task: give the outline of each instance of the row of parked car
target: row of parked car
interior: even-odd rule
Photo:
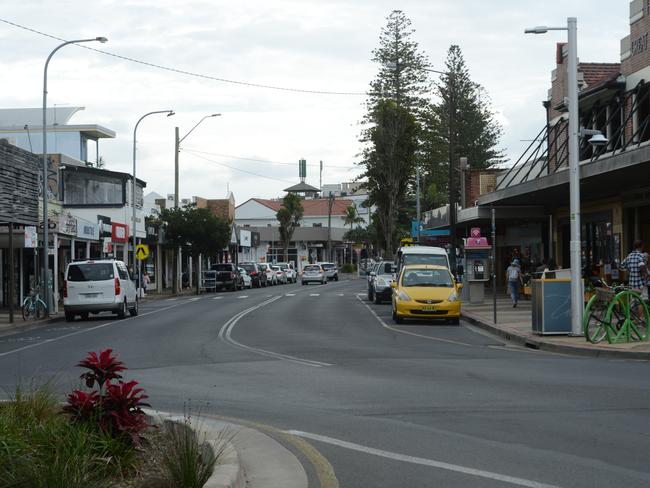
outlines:
[[[245,288],[258,288],[280,284],[297,283],[299,275],[292,262],[282,262],[273,264],[265,263],[243,262],[238,267],[232,263],[214,264],[211,269],[217,272],[216,279],[216,288],[225,288],[233,291]],[[317,263],[305,265],[300,275],[301,284],[305,285],[311,282],[316,282],[324,284],[329,280],[338,281],[338,267],[333,263]]]
[[[458,324],[460,319],[461,303],[460,292],[463,284],[458,284],[450,270],[449,260],[446,251],[441,248],[421,246],[410,246],[399,249],[395,261],[380,261],[369,265],[367,278],[368,288],[367,293],[368,299],[378,304],[390,301],[392,308],[392,319],[400,325],[406,319],[442,319],[449,323]]]

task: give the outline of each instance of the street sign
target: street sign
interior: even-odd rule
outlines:
[[[147,245],[143,244],[140,244],[136,246],[136,258],[141,261],[142,261],[146,260],[149,254],[149,249]]]
[[[236,232],[236,228],[233,224],[232,228],[230,242],[230,244],[238,244]]]

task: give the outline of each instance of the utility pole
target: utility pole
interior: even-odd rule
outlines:
[[[174,208],[178,208],[179,204],[179,154],[180,148],[179,127],[175,127],[175,157],[174,188]]]
[[[449,181],[448,185],[449,201],[449,222],[450,244],[449,256],[452,273],[456,276],[457,269],[456,256],[456,197],[454,185],[454,172],[456,155],[455,126],[456,107],[455,94],[455,77],[453,73],[447,73],[449,85],[449,119],[448,123],[449,127]]]
[[[334,201],[334,195],[330,190],[328,200],[328,260],[333,263],[332,252],[331,229],[331,219],[332,209]]]
[[[497,310],[496,303],[497,305],[496,294],[496,255],[495,257],[496,249],[496,215],[495,210],[493,207],[491,210],[491,219],[492,217],[491,228],[492,233],[491,236],[492,240],[491,261],[492,282],[493,302],[493,321],[496,326],[497,320]]]
[[[416,238],[418,245],[420,242],[420,237],[421,217],[420,194],[420,169],[419,164],[416,168],[416,215],[417,225],[416,234]]]

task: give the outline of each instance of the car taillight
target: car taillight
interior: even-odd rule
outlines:
[[[115,280],[115,294],[116,296],[120,295],[120,293],[121,291],[119,278],[116,277]]]
[[[253,271],[248,274],[251,276],[256,276],[257,274],[257,272]]]
[[[66,298],[68,297],[68,293],[67,280],[64,280],[63,287],[63,297]]]

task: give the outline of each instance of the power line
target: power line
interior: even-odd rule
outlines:
[[[292,92],[310,94],[351,96],[366,96],[367,92],[342,92],[321,90],[284,87],[223,78],[180,69],[166,66],[121,55],[112,52],[94,48],[88,46],[83,44],[75,44],[75,47],[89,50],[123,60],[154,68],[183,75],[242,86],[267,89],[279,91]],[[68,40],[1,18],[0,22],[46,37],[63,42]]]
[[[263,175],[231,166],[224,163],[213,160],[205,157],[198,154],[195,154],[191,151],[186,149],[185,152],[186,152],[193,156],[208,162],[222,166],[227,168],[254,176],[260,177],[289,184],[292,184],[293,182]]]
[[[229,155],[217,153],[202,151],[189,148],[191,149],[183,149],[188,151],[192,151],[195,153],[205,154],[222,157],[240,160],[272,164],[292,166],[296,166],[296,163],[280,162],[276,161],[259,159]],[[345,169],[349,170],[358,168],[355,166],[350,166],[336,165],[324,164],[324,167],[331,168]],[[308,166],[318,167],[321,165],[314,163],[309,163]]]

